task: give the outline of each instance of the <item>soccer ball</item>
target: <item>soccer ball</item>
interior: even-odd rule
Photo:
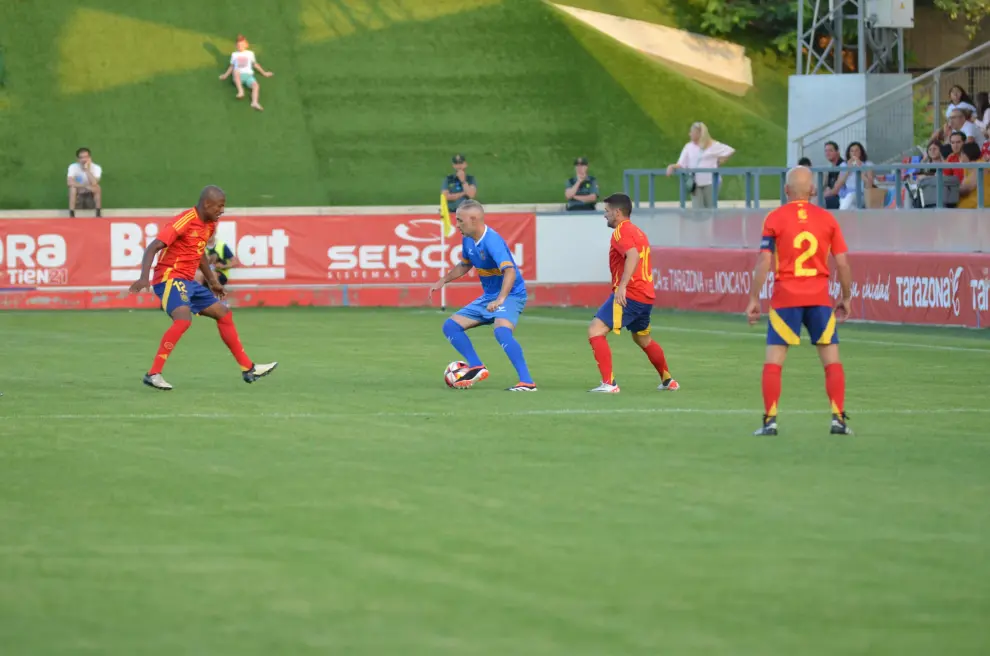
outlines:
[[[460,361],[456,361],[450,363],[446,368],[444,374],[444,381],[448,387],[454,388],[454,383],[460,379],[465,371],[468,367],[467,363]]]

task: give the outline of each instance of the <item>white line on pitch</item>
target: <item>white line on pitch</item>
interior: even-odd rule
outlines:
[[[443,418],[464,416],[465,412],[442,411],[426,412],[393,412],[313,413],[301,412],[273,413],[229,412],[207,413],[131,413],[109,414],[61,414],[0,416],[3,421],[23,420],[44,421],[67,420],[129,420],[182,419],[247,419],[256,418],[279,419],[335,419],[350,418],[354,419],[397,418]],[[540,416],[691,414],[707,416],[742,415],[760,414],[760,407],[743,409],[657,408],[543,409],[507,411],[481,411],[474,409],[469,410],[470,416],[507,417]],[[990,408],[965,408],[939,408],[925,409],[903,408],[853,410],[853,415],[934,415],[957,414],[990,414]],[[804,409],[784,410],[783,415],[828,415],[828,408],[814,410]]]

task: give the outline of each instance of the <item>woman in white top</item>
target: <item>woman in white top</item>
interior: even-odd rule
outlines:
[[[690,140],[683,148],[677,162],[667,167],[667,176],[672,176],[676,169],[718,168],[736,152],[733,148],[715,140],[710,136],[707,126],[701,122],[695,122],[690,129]],[[693,209],[714,208],[713,173],[700,172],[692,175],[693,183],[689,181]]]
[[[840,191],[840,210],[854,209],[857,205],[857,186],[856,175],[848,170],[841,173],[836,182],[836,186]],[[872,166],[864,147],[858,142],[851,142],[847,148],[846,155],[846,161],[840,164],[840,168],[846,168],[866,166]],[[863,195],[863,199],[865,199],[867,189],[874,187],[874,175],[872,171],[863,171],[861,174]],[[858,207],[865,207],[864,203],[860,202]]]
[[[945,111],[946,120],[954,109],[969,109],[975,116],[977,113],[977,108],[973,103],[966,91],[960,85],[954,85],[950,90],[950,103]]]

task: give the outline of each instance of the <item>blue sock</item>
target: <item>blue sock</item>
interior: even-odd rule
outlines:
[[[463,327],[453,320],[448,318],[443,325],[443,333],[454,348],[458,351],[468,364],[472,367],[482,366],[482,362],[478,356],[469,337],[467,335]]]
[[[505,327],[496,327],[494,330],[494,335],[515,368],[518,374],[520,382],[532,384],[533,382],[528,369],[521,346],[515,338],[512,329]]]

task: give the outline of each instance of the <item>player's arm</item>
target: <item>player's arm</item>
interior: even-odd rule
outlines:
[[[836,304],[835,313],[840,322],[845,320],[851,312],[852,283],[852,274],[848,256],[848,249],[840,228],[836,222],[833,233],[831,247],[836,264],[836,269],[841,291],[840,299]]]
[[[747,318],[751,324],[759,320],[761,312],[759,295],[765,283],[772,264],[772,260],[776,247],[775,233],[770,223],[770,217],[765,221],[761,245],[761,249],[754,268],[750,292],[750,296],[746,311]]]
[[[130,288],[131,292],[138,293],[149,287],[149,279],[151,266],[156,256],[160,251],[169,245],[160,239],[155,239],[150,243],[146,249],[142,259],[141,272],[138,280],[133,283]]]
[[[454,267],[445,275],[438,280],[431,291],[440,289],[445,285],[458,279],[470,272],[473,266],[470,262],[463,260]]]
[[[628,284],[638,268],[640,260],[640,256],[638,251],[634,246],[630,246],[625,252],[625,259],[623,272],[615,291],[615,299],[621,306],[626,307],[626,291]]]
[[[223,74],[220,75],[219,80],[226,80],[233,73],[234,67],[233,63],[231,63]]]

